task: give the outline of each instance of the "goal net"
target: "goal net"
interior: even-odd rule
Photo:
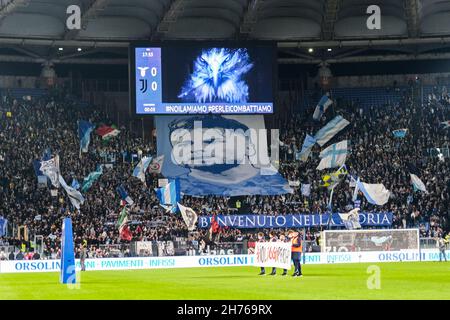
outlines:
[[[321,251],[324,252],[348,252],[371,251],[392,251],[415,250],[419,250],[419,229],[364,229],[362,230],[328,230],[322,232]]]

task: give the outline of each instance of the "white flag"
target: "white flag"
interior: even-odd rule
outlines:
[[[311,192],[311,184],[302,184],[301,187],[301,194],[304,196],[309,197]]]
[[[162,165],[163,167],[164,158],[164,154],[153,159],[152,163],[149,166],[149,167],[148,171],[151,173],[157,173],[157,174],[161,173]]]
[[[417,175],[413,174],[410,173],[411,178],[411,182],[415,188],[421,191],[426,193],[427,194],[428,192],[425,185],[422,181]]]
[[[133,172],[133,176],[138,178],[139,179],[144,183],[145,183],[145,173],[152,159],[151,157],[143,157],[135,168]]]
[[[331,145],[325,149],[320,153],[320,158],[322,159],[318,165],[317,170],[322,170],[328,168],[333,168],[342,166],[345,162],[348,151],[348,142],[349,141],[345,140]]]
[[[387,190],[383,184],[369,184],[358,181],[357,186],[358,190],[362,192],[366,198],[369,203],[377,205],[383,205],[388,202],[390,195],[391,194],[389,190]]]
[[[79,210],[80,209],[80,205],[84,203],[85,200],[83,196],[80,192],[73,188],[67,185],[67,184],[64,179],[60,174],[59,177],[59,181],[61,185],[65,190],[73,206]]]
[[[55,157],[49,160],[40,162],[40,171],[49,178],[53,186],[57,187],[58,189],[59,185],[59,178],[60,170],[59,161],[59,157],[57,154]]]
[[[187,226],[189,231],[191,231],[195,229],[195,224],[197,223],[197,219],[198,219],[197,215],[193,209],[184,206],[179,203],[177,203],[178,206],[180,210],[182,216]]]
[[[340,217],[347,229],[357,229],[361,228],[361,226],[359,222],[359,212],[360,208],[356,208],[346,213],[343,214],[339,213]]]

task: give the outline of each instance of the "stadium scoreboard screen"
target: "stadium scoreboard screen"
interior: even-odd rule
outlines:
[[[273,113],[273,101],[276,77],[276,44],[272,42],[250,42],[240,43],[218,42],[164,42],[162,43],[131,43],[130,48],[130,94],[131,104],[137,114],[268,114]]]

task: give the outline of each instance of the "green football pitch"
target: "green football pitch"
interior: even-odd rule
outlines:
[[[91,271],[80,273],[80,284],[72,288],[58,283],[59,273],[0,274],[0,300],[11,299],[170,299],[181,300],[204,299],[248,299],[253,300],[276,299],[450,299],[450,262],[411,262],[405,263],[351,264],[303,265],[304,277],[300,278],[288,276],[282,278],[280,269],[277,276],[258,276],[259,267],[237,267],[141,270],[107,271]],[[369,267],[374,265],[379,268],[374,274]]]

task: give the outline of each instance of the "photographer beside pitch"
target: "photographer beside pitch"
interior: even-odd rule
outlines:
[[[288,238],[291,239],[291,246],[292,258],[294,265],[294,269],[295,267],[294,273],[292,276],[302,277],[301,265],[300,262],[301,260],[302,244],[301,240],[299,236],[299,233],[289,229],[288,234]]]

